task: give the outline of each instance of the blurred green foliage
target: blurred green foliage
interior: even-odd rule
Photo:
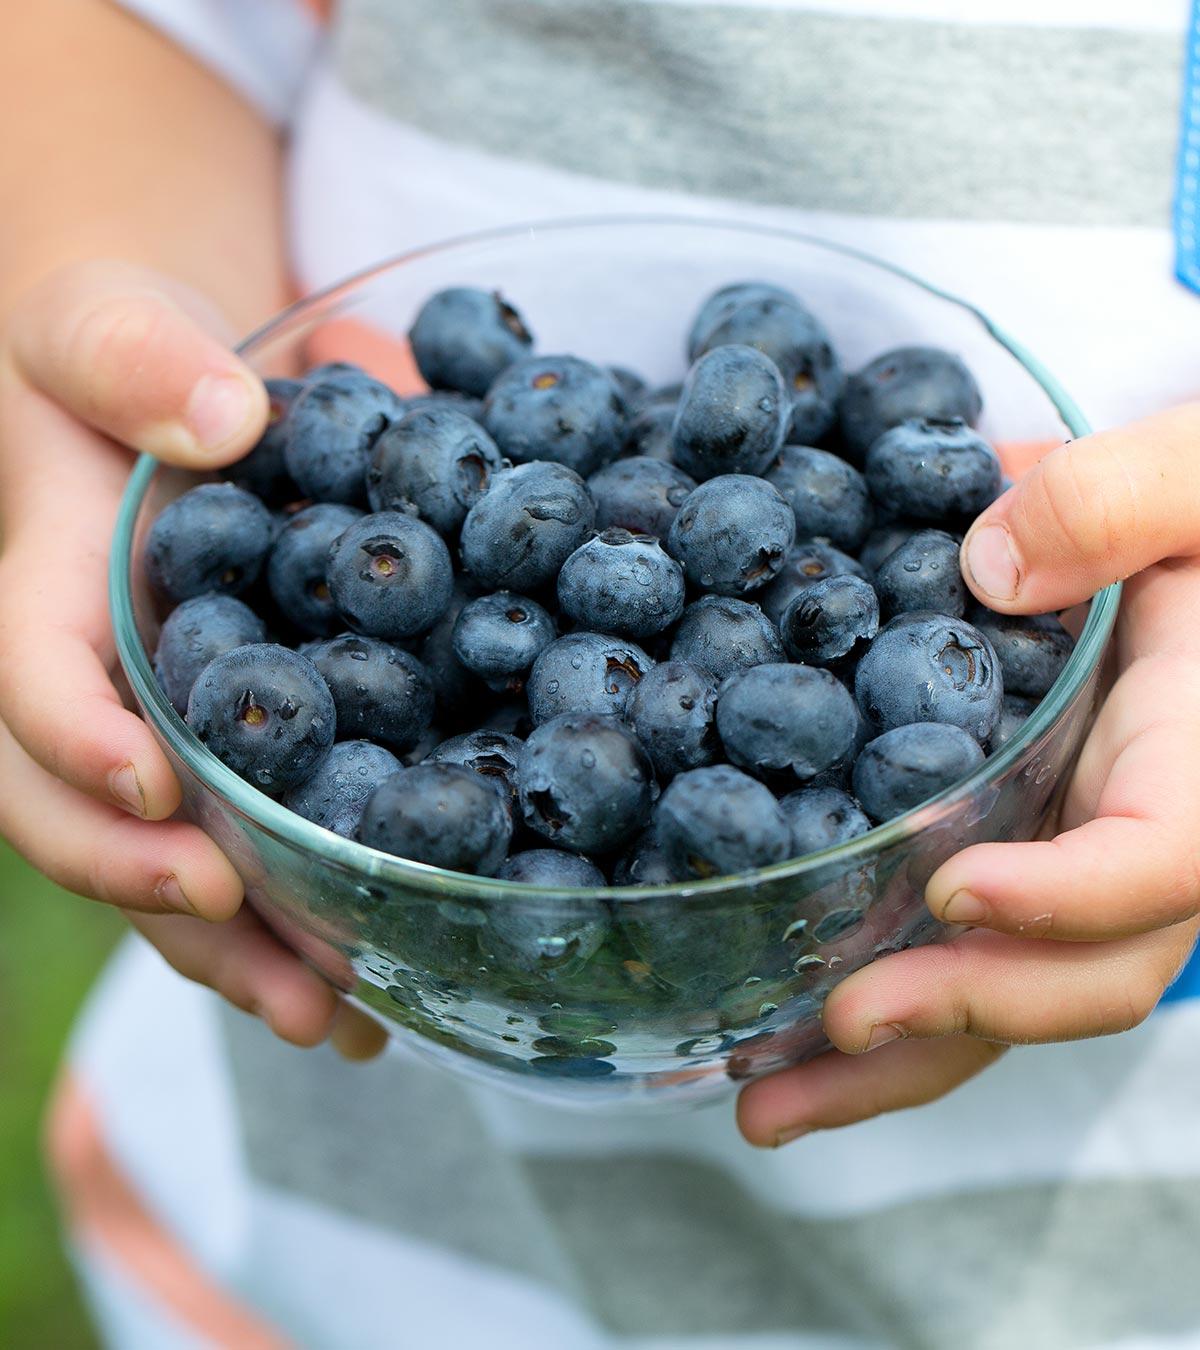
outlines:
[[[43,1110],[69,1028],[92,980],[124,925],[108,908],[64,894],[0,843],[0,1345],[7,1350],[92,1350],[96,1343],[60,1243],[57,1217],[41,1163],[39,1135]]]

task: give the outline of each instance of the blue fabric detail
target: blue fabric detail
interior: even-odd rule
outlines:
[[[1192,998],[1200,998],[1200,946],[1196,946],[1187,963],[1174,982],[1165,992],[1161,1001],[1164,1004]]]
[[[1176,276],[1195,291],[1200,291],[1200,0],[1193,0],[1185,53],[1181,136],[1178,160],[1177,184],[1174,214],[1174,230],[1176,246]]]
[[[1176,248],[1176,276],[1194,290],[1200,292],[1200,0],[1193,0],[1185,51],[1181,138],[1178,159],[1177,187],[1174,214],[1174,229]],[[1168,1003],[1200,996],[1200,945],[1197,945],[1180,974],[1164,994],[1162,1002]]]

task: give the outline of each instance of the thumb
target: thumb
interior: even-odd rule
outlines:
[[[55,273],[21,301],[9,323],[8,344],[13,362],[27,382],[87,424],[122,443],[173,464],[197,468],[216,468],[242,456],[259,437],[268,419],[268,399],[261,381],[214,332],[220,324],[203,300],[180,285],[150,271],[118,263],[88,262]]]
[[[1054,449],[976,520],[964,539],[961,558],[965,580],[978,598],[993,610],[1011,613],[1037,613],[1063,609],[1087,599],[1104,586],[1130,576],[1159,561],[1200,551],[1200,476],[1196,471],[1195,448],[1200,439],[1200,404],[1191,404],[1122,428],[1091,435]]]

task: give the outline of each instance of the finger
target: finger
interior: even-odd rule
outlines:
[[[128,814],[79,794],[32,761],[0,723],[0,835],[38,869],[69,891],[132,910],[184,913],[211,920],[225,919],[237,911],[244,893],[239,876],[215,844],[199,829],[179,820],[152,824],[135,820]]]
[[[6,539],[0,572],[0,717],[29,754],[51,773],[87,793],[147,819],[165,819],[178,808],[180,789],[168,760],[145,723],[122,705],[100,653],[114,660],[106,597],[106,552],[113,505],[97,484],[74,508],[30,494],[19,520]],[[47,565],[48,540],[70,540],[69,549],[50,548],[51,565]]]
[[[388,1034],[381,1025],[368,1015],[343,1000],[339,1000],[330,1038],[332,1046],[346,1059],[352,1061],[367,1061],[376,1057],[382,1052],[388,1042]]]
[[[268,415],[268,400],[261,380],[182,306],[180,291],[149,271],[119,264],[90,262],[56,273],[21,304],[10,326],[11,357],[27,383],[83,421],[119,441],[174,464],[203,468],[229,463],[245,452],[263,431]]]
[[[962,552],[964,575],[978,599],[1001,612],[1042,612],[1061,609],[1088,598],[1105,585],[1128,577],[1161,559],[1189,554],[1200,548],[1200,488],[1194,470],[1194,448],[1200,432],[1200,407],[1198,403],[1119,429],[1082,438],[1052,451],[982,515],[965,537]]]
[[[1194,924],[1107,943],[1058,943],[975,930],[949,943],[898,953],[855,972],[830,993],[823,1012],[826,1033],[834,1045],[849,1054],[860,1054],[901,1038],[929,1038],[964,1035],[1010,1044],[1041,1043],[1110,1034],[1129,1029],[1145,1020],[1186,960],[1196,935]]]
[[[145,722],[122,705],[104,666],[89,645],[77,635],[57,628],[0,622],[0,645],[13,656],[0,668],[0,713],[26,751],[53,776],[96,798],[146,820],[165,820],[180,804],[180,788],[171,767]],[[0,585],[7,572],[0,568]]]
[[[993,1062],[1007,1047],[962,1036],[936,1041],[900,1041],[865,1059],[832,1051],[810,1062],[752,1083],[742,1090],[737,1107],[737,1125],[748,1142],[759,1147],[776,1147],[816,1130],[838,1128],[893,1111],[923,1105],[940,1098]]]
[[[235,1007],[262,1018],[277,1036],[291,1043],[309,1048],[324,1041],[332,1030],[339,1003],[334,989],[277,940],[248,908],[224,924],[210,925],[182,916],[131,914],[130,920],[178,973],[213,990]]]
[[[1132,718],[1145,719],[1153,700],[1155,680],[1139,679],[1137,667],[1118,684],[1093,735],[1089,753],[1104,757],[1115,739],[1115,749],[1096,802],[1094,818],[1047,841],[978,844],[948,860],[929,881],[925,899],[933,915],[947,922],[984,926],[1001,932],[1074,941],[1107,940],[1147,932],[1189,920],[1200,912],[1200,782],[1193,769],[1200,756],[1200,720],[1191,714],[1170,716],[1129,734],[1125,725]],[[1086,784],[1098,777],[1092,765],[1082,766]]]

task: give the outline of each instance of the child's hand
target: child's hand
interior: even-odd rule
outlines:
[[[0,336],[0,779],[0,832],[34,865],[68,889],[120,906],[174,967],[262,1017],[283,1038],[305,1045],[319,1042],[335,1027],[335,1041],[350,1054],[374,1053],[383,1032],[337,999],[330,988],[281,945],[241,903],[242,884],[228,861],[198,828],[169,818],[180,803],[180,789],[167,759],[142,719],[124,707],[110,677],[116,665],[106,597],[108,548],[117,509],[131,462],[126,445],[187,468],[210,469],[232,462],[252,444],[264,426],[268,403],[261,382],[229,351],[219,319],[200,298],[154,273],[115,263],[87,263],[56,274],[16,307]]]
[[[897,954],[855,973],[831,993],[823,1013],[827,1033],[839,1052],[748,1086],[739,1103],[739,1123],[748,1140],[761,1146],[938,1098],[994,1060],[1008,1044],[1067,1040],[1122,1031],[1145,1019],[1185,961],[1196,938],[1200,908],[1200,475],[1196,467],[1200,404],[1117,431],[1096,435],[1055,450],[980,518],[963,543],[964,571],[975,595],[998,612],[1031,613],[1065,609],[1112,581],[1129,576],[1115,638],[1118,678],[1091,731],[1064,798],[1057,837],[1046,842],[975,845],[943,865],[927,885],[926,902],[937,917],[976,926],[951,944]],[[860,1054],[892,1041],[888,1048],[861,1060]]]

